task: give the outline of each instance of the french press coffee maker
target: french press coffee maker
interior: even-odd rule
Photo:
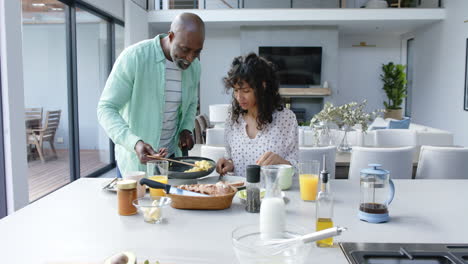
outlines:
[[[394,196],[395,190],[393,182],[389,176],[389,171],[380,168],[381,164],[369,164],[369,168],[361,170],[360,175],[360,195],[359,218],[370,223],[376,223],[387,222],[389,219],[388,205],[392,202]]]

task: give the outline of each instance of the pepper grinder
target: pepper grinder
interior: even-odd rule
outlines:
[[[246,202],[246,211],[252,213],[258,213],[260,210],[260,166],[256,165],[248,165],[246,169],[247,180],[246,185],[246,191],[247,195]]]

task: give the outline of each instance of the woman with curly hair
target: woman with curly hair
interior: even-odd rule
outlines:
[[[256,164],[261,166],[279,164],[287,164],[296,165],[298,157],[298,127],[295,115],[291,110],[284,108],[279,92],[279,83],[272,63],[254,53],[248,55],[236,57],[233,61],[227,76],[223,79],[227,92],[232,90],[232,108],[225,126],[225,139],[226,155],[217,162],[216,171],[222,175],[234,171],[235,175],[245,176],[246,165]]]

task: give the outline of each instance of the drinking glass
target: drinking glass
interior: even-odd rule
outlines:
[[[146,172],[147,177],[151,180],[157,181],[161,183],[167,184],[168,182],[168,174],[169,162],[165,160],[153,160],[147,162],[147,174]],[[158,189],[150,188],[150,195],[153,196],[164,196],[166,195],[163,189]]]
[[[300,189],[301,199],[305,201],[315,201],[316,199],[318,186],[319,174],[320,162],[316,160],[310,161],[305,161],[298,164],[299,168],[299,177]]]

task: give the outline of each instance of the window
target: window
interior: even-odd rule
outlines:
[[[2,91],[2,87],[1,82],[2,84],[1,73],[1,67],[0,69],[0,219],[6,216],[7,214],[6,188],[5,172],[4,159],[3,129],[3,116],[1,95]],[[0,61],[1,63],[1,59],[0,57]]]
[[[29,195],[31,202],[71,182],[70,175],[70,160],[69,150],[73,142],[70,138],[68,91],[67,55],[65,5],[57,0],[47,1],[47,4],[40,4],[27,0],[23,0],[22,4],[23,18],[23,53],[25,120],[27,148]]]
[[[110,61],[111,51],[109,35],[109,22],[98,16],[81,8],[77,8],[76,13],[77,65],[78,97],[79,137],[80,173],[80,177],[88,176],[112,163],[110,152],[110,148],[109,139],[103,129],[98,122],[96,112],[98,102],[108,76],[110,71]]]
[[[410,39],[408,39],[407,44],[406,72],[407,82],[407,96],[405,100],[405,116],[410,117],[411,117],[412,113],[412,100],[413,92],[412,92],[414,76],[414,38]]]
[[[23,18],[23,47],[25,119],[27,134],[30,201],[35,200],[81,177],[88,176],[97,176],[115,167],[114,155],[110,141],[98,123],[96,116],[96,106],[113,62],[113,55],[123,49],[123,22],[118,20],[82,1],[47,0],[40,3],[36,1],[22,0]]]

